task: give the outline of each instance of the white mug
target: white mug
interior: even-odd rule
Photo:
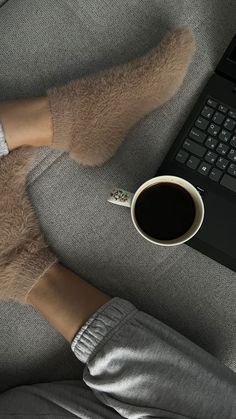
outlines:
[[[201,226],[204,218],[204,206],[202,198],[200,194],[196,188],[190,183],[184,179],[175,176],[169,175],[164,175],[153,178],[147,181],[140,186],[135,193],[131,193],[127,191],[118,188],[114,188],[111,192],[108,201],[115,204],[131,208],[131,215],[132,221],[134,225],[137,230],[144,238],[150,242],[163,246],[170,246],[179,245],[184,243],[190,239],[197,233]],[[195,205],[195,217],[192,224],[188,230],[181,236],[171,240],[159,240],[149,236],[146,233],[142,231],[137,222],[135,215],[135,207],[137,200],[139,196],[143,191],[151,186],[157,185],[161,183],[173,183],[185,189],[189,193],[192,198]]]

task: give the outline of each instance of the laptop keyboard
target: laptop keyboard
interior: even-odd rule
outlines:
[[[203,176],[207,177],[213,181],[218,183],[236,193],[236,110],[230,108],[210,97],[206,102],[194,123],[176,155],[175,159],[179,162]]]

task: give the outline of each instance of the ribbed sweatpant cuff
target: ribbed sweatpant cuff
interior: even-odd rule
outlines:
[[[137,310],[131,303],[120,298],[113,298],[97,310],[95,314],[85,323],[73,340],[71,347],[77,358],[84,363],[87,363],[90,357],[102,342],[109,338],[111,334],[129,315]]]

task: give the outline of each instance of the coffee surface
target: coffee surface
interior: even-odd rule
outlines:
[[[151,186],[142,192],[137,199],[135,206],[135,214],[136,220],[139,226],[144,233],[152,238],[159,240],[172,240],[181,236],[187,232],[193,223],[195,216],[195,204],[190,194],[185,189],[178,185],[166,182]]]

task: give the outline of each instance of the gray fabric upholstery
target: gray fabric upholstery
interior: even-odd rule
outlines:
[[[166,249],[145,242],[132,226],[128,210],[107,204],[106,199],[109,189],[114,185],[133,190],[141,183],[155,174],[156,170],[208,75],[213,69],[234,34],[236,26],[235,0],[213,0],[209,2],[188,0],[56,0],[9,0],[0,7],[0,99],[43,94],[47,88],[73,78],[82,76],[125,61],[143,53],[158,43],[167,29],[182,24],[191,25],[197,40],[198,50],[182,90],[171,102],[145,119],[129,134],[125,143],[114,158],[104,167],[97,169],[87,169],[70,160],[66,154],[41,149],[29,179],[29,192],[49,241],[63,263],[77,272],[90,282],[113,295],[129,299],[140,308],[164,321],[206,349],[232,368],[236,370],[236,318],[235,311],[236,289],[236,274],[186,246]],[[1,389],[21,383],[56,380],[75,377],[74,360],[69,348],[64,342],[33,309],[3,302],[0,306],[0,363]]]

